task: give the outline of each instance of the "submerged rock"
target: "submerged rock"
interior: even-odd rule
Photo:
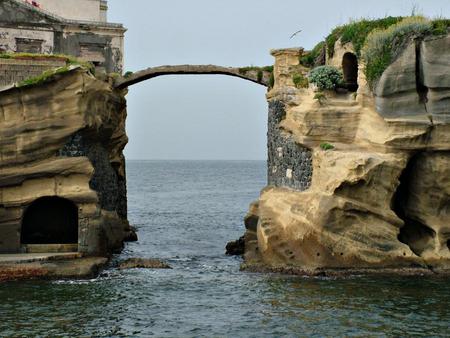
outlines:
[[[157,269],[172,269],[172,267],[168,265],[168,264],[157,259],[145,258],[131,258],[126,260],[119,263],[119,269],[129,269],[136,268]]]

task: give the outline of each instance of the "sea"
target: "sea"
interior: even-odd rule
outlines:
[[[243,272],[239,269],[242,258],[225,256],[225,246],[228,241],[239,238],[244,232],[243,219],[250,203],[258,198],[260,191],[266,184],[266,163],[262,161],[127,161],[129,221],[138,229],[139,242],[127,244],[124,251],[114,257],[111,264],[99,277],[88,280],[26,281],[0,284],[0,337],[411,337],[450,337],[450,282],[447,278],[415,277],[387,277],[356,275],[337,278],[294,276],[276,274]],[[171,270],[132,269],[119,271],[114,264],[129,257],[158,258],[173,266]]]

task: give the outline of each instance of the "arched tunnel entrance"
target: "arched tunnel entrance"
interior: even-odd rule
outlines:
[[[64,244],[76,244],[78,241],[78,207],[70,200],[54,196],[40,198],[34,201],[25,211],[22,223],[21,236],[21,245]]]
[[[345,85],[348,90],[352,92],[356,92],[358,88],[358,61],[356,55],[352,53],[348,52],[344,54],[342,64]]]

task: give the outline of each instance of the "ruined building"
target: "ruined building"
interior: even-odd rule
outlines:
[[[17,53],[52,54],[62,54],[74,56],[81,60],[92,62],[99,70],[121,73],[123,66],[123,45],[125,28],[120,24],[107,23],[107,2],[100,0],[43,0],[35,1],[35,6],[23,0],[1,0],[0,5],[0,53],[12,52]]]

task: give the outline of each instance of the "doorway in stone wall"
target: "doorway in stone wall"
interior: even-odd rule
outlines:
[[[348,90],[352,92],[356,92],[358,88],[358,61],[356,55],[352,53],[348,52],[344,54],[342,64],[344,79],[345,85]]]
[[[78,207],[70,200],[54,196],[40,198],[34,201],[25,211],[23,218],[21,232],[21,243],[24,251],[29,253],[44,252],[73,252],[78,250]]]

